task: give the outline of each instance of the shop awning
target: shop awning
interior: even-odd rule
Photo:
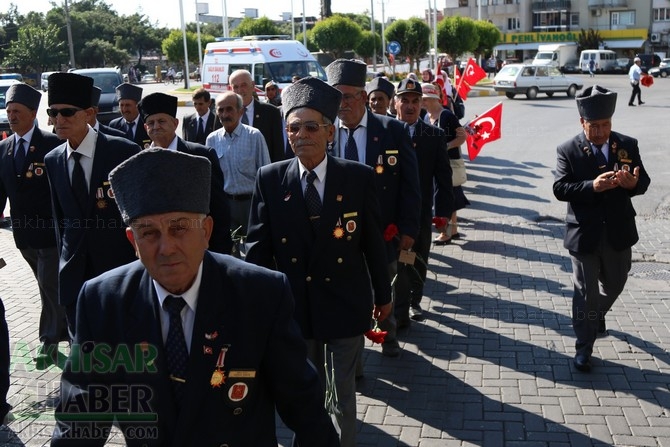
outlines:
[[[606,47],[611,49],[613,48],[636,49],[640,48],[644,45],[645,39],[632,39],[630,40],[605,40],[604,43]]]
[[[537,50],[540,43],[506,43],[504,44],[495,45],[494,50]]]

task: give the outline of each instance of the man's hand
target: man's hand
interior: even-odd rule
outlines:
[[[408,250],[412,248],[414,243],[414,239],[409,236],[405,235],[401,235],[400,238],[399,245],[399,249],[402,250]]]
[[[609,171],[601,174],[593,180],[593,188],[595,192],[601,192],[613,189],[620,185],[616,179],[616,173],[613,171]]]
[[[638,181],[640,167],[635,167],[632,174],[628,171],[624,170],[620,170],[615,173],[615,180],[618,186],[621,186],[622,188],[630,190],[635,189]]]
[[[373,318],[380,322],[386,319],[390,315],[392,308],[392,302],[379,306],[375,304],[373,311]]]

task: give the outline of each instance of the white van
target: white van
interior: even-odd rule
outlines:
[[[588,50],[582,50],[580,57],[580,68],[582,73],[588,73],[590,60],[594,60],[595,64],[594,72],[601,73],[608,73],[616,71],[617,61],[617,57],[615,52],[611,50],[593,49]]]
[[[229,90],[228,78],[231,73],[239,69],[246,69],[252,74],[258,95],[264,96],[264,84],[270,80],[274,81],[279,84],[280,90],[292,83],[292,76],[306,77],[311,76],[327,81],[326,72],[300,41],[288,40],[290,36],[267,35],[269,36],[248,36],[237,39],[231,39],[208,43],[206,47],[201,70],[203,87],[211,93],[219,93]]]

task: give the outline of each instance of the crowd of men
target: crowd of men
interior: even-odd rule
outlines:
[[[13,135],[0,143],[0,202],[9,198],[15,243],[35,274],[42,302],[36,367],[58,364],[59,342],[71,342],[69,358],[64,367],[52,446],[80,445],[83,436],[102,445],[113,422],[128,436],[140,427],[157,436],[142,445],[276,445],[274,411],[294,431],[297,445],[356,446],[356,379],[363,375],[364,334],[376,325],[388,333],[382,343],[382,355],[398,357],[403,328],[423,319],[422,298],[433,229],[444,232],[457,209],[450,162],[464,140],[461,124],[447,107],[435,116],[424,109],[422,100],[436,96],[435,87],[410,76],[396,85],[381,77],[367,83],[365,63],[340,58],[327,67],[328,83],[312,77],[299,79],[279,93],[277,83],[267,82],[268,102],[256,100],[250,72],[238,69],[229,76],[231,90],[214,98],[203,88],[193,92],[194,113],[184,118],[178,136],[177,97],[160,92],[143,96],[142,88],[125,82],[116,89],[122,116],[105,127],[95,120],[98,92],[91,78],[72,73],[55,73],[49,77],[48,114],[54,126],[52,134],[33,125],[42,94],[26,84],[12,85],[6,96]],[[639,163],[629,172],[599,188],[635,188],[640,178],[648,180]],[[586,323],[579,362],[577,369],[587,369],[594,326]],[[110,362],[123,350],[128,362]],[[128,412],[137,417],[120,419],[109,416]],[[570,194],[561,190],[560,200],[569,200]],[[441,125],[444,112],[450,125]]]

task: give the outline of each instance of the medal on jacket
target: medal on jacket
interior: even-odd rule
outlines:
[[[333,234],[334,238],[339,239],[343,237],[344,235],[344,231],[342,227],[341,221],[342,220],[338,218],[338,220],[335,229],[334,228]]]
[[[224,345],[221,349],[216,364],[216,368],[211,377],[210,381],[210,385],[214,388],[218,388],[225,383],[226,377],[224,369],[223,371],[224,365],[225,355],[230,345]]]
[[[375,168],[375,170],[377,174],[381,174],[384,172],[383,161],[383,156],[381,155],[378,156],[377,164]]]

